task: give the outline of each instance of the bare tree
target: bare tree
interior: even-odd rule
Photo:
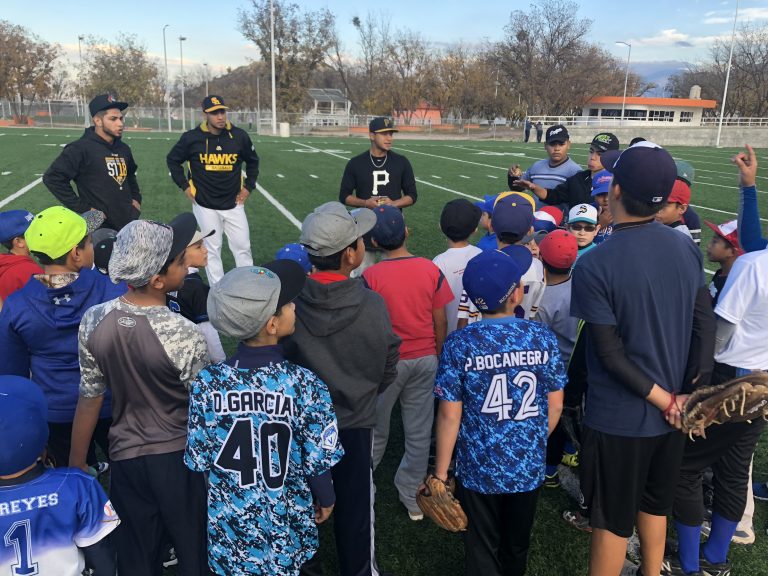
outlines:
[[[14,117],[17,122],[27,124],[30,108],[36,99],[45,97],[50,94],[56,59],[60,56],[60,49],[58,45],[45,42],[24,28],[5,21],[0,21],[0,92],[0,96],[7,98],[10,102]]]

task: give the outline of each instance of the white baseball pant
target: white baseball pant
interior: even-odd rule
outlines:
[[[237,204],[235,208],[227,210],[216,210],[203,207],[193,202],[192,206],[194,215],[202,233],[205,234],[214,229],[216,233],[203,240],[208,251],[208,264],[206,268],[207,279],[211,286],[223,278],[224,272],[221,254],[223,234],[226,234],[228,245],[234,257],[236,267],[254,265],[251,250],[249,226],[243,203]]]

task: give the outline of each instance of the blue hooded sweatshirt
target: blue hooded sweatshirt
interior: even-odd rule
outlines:
[[[20,289],[9,296],[0,313],[0,373],[28,377],[42,388],[48,402],[48,421],[55,423],[72,423],[79,394],[80,373],[78,355],[78,333],[80,321],[88,308],[118,297],[128,291],[125,284],[114,285],[107,277],[91,269],[82,269],[77,279],[65,287],[54,289],[48,288],[34,277]],[[103,418],[111,416],[111,401],[107,394],[99,416]]]

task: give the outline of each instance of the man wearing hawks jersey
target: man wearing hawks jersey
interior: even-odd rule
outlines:
[[[340,187],[339,202],[354,208],[365,207],[373,209],[380,204],[390,204],[401,209],[414,204],[418,200],[414,173],[411,165],[406,157],[391,151],[394,132],[398,132],[390,118],[378,117],[372,120],[369,125],[370,146],[369,150],[349,160],[345,168]],[[359,268],[354,272],[360,276],[366,268],[378,261],[377,252],[372,245],[368,234],[364,238],[366,250],[365,259]]]

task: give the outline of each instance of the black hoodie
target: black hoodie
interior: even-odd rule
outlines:
[[[318,374],[329,388],[340,429],[373,428],[375,424],[377,396],[394,381],[397,374],[400,339],[393,331],[385,303],[381,296],[366,288],[359,278],[323,284],[311,279],[307,280],[304,289],[296,301],[296,328],[294,334],[284,341],[286,357]]]
[[[137,166],[133,158],[130,147],[119,138],[115,138],[112,145],[96,134],[94,126],[86,129],[82,137],[66,146],[59,157],[53,162],[43,176],[43,182],[55,197],[66,207],[78,213],[82,213],[94,208],[105,213],[107,218],[102,227],[119,230],[129,222],[138,218],[139,212],[132,204],[132,199],[141,202],[141,195],[136,177]],[[77,186],[77,194],[73,189],[70,182],[74,180]]]

